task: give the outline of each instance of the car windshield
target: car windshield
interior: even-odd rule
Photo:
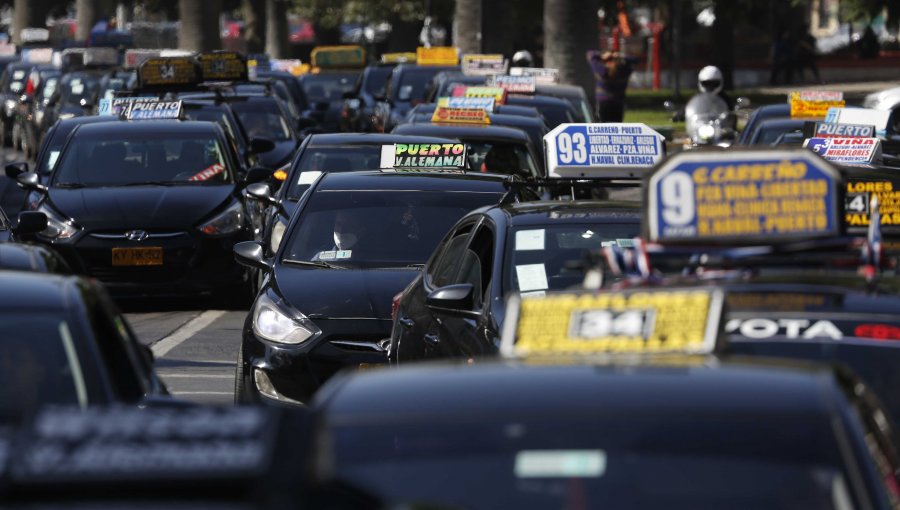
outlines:
[[[288,188],[286,198],[293,200],[299,200],[310,185],[320,175],[325,172],[329,173],[368,170],[378,170],[380,166],[381,145],[369,145],[367,146],[320,147],[307,147],[297,163],[299,167],[295,177]]]
[[[20,417],[32,413],[40,406],[49,404],[78,405],[83,407],[88,404],[86,389],[81,367],[72,336],[67,323],[44,313],[9,313],[0,314],[0,326],[5,332],[2,336],[0,352],[0,415],[7,417]]]
[[[115,93],[123,90],[127,88],[127,78],[123,77],[110,77],[101,84],[102,88],[100,96],[104,99],[112,100],[115,96]]]
[[[753,138],[752,145],[770,145],[779,141],[784,137],[791,134],[801,134],[803,127],[789,124],[771,124],[764,125],[757,129],[756,135]]]
[[[530,152],[525,145],[521,144],[464,140],[468,148],[469,167],[471,171],[488,173],[513,174],[526,178],[540,177],[540,173]]]
[[[371,95],[379,94],[384,92],[388,79],[393,71],[393,67],[387,66],[377,66],[370,69],[366,75],[366,78],[364,82],[364,91]]]
[[[54,94],[58,87],[60,80],[60,76],[51,76],[46,79],[43,84],[39,92],[38,99],[48,99]]]
[[[214,106],[206,107],[194,107],[186,105],[184,109],[184,115],[186,120],[192,120],[214,122],[220,125],[233,139],[238,140],[233,127],[227,114],[223,111],[221,107]]]
[[[339,102],[343,100],[343,95],[353,90],[360,73],[358,72],[347,72],[345,73],[326,73],[314,75],[308,75],[304,77],[302,82],[304,91],[310,103],[321,102]]]
[[[60,104],[63,106],[84,106],[83,102],[92,102],[99,88],[100,80],[100,76],[89,74],[70,74],[63,77],[60,86]]]
[[[581,286],[584,281],[584,264],[589,253],[596,252],[605,246],[632,247],[632,239],[640,234],[640,220],[635,217],[624,222],[612,212],[598,216],[595,222],[580,224],[550,224],[552,220],[545,225],[519,227],[510,231],[507,243],[508,247],[505,266],[504,292],[541,293],[547,290],[560,290]]]
[[[28,70],[24,68],[15,68],[13,69],[7,69],[8,76],[9,80],[7,84],[5,92],[18,94],[24,92],[25,86],[25,82],[28,77]]]
[[[393,84],[394,90],[394,100],[402,102],[411,102],[423,100],[427,92],[427,88],[436,74],[443,69],[437,68],[431,68],[423,67],[421,68],[410,68],[406,69],[400,74],[398,82]]]
[[[652,411],[602,415],[492,420],[481,414],[474,423],[464,413],[417,424],[386,417],[370,425],[333,426],[329,431],[335,457],[329,460],[337,480],[374,495],[388,506],[413,502],[424,507],[480,509],[499,508],[647,508],[684,509],[709,508],[749,509],[772,508],[808,509],[853,508],[850,489],[830,421],[823,416],[776,415],[772,416],[663,414]],[[448,485],[442,475],[453,472],[453,483]]]
[[[320,191],[313,195],[294,227],[283,256],[284,261],[312,262],[319,261],[350,268],[402,267],[424,263],[451,226],[465,214],[476,208],[495,203],[502,197],[501,193],[480,192],[361,190],[357,191]]]
[[[77,136],[67,144],[60,158],[54,180],[53,186],[117,186],[150,183],[217,184],[234,182],[222,147],[217,139],[211,135],[135,132],[125,131],[117,133],[106,130],[102,136]]]
[[[283,112],[273,98],[273,101],[257,101],[235,102],[231,103],[232,108],[242,126],[248,138],[261,137],[277,142],[289,141],[294,137]]]

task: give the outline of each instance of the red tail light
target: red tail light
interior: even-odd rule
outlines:
[[[400,303],[401,298],[403,293],[401,292],[394,296],[392,300],[391,311],[391,315],[392,321],[396,321],[398,315]]]

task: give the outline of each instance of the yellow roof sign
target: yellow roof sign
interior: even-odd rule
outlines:
[[[456,47],[419,47],[417,50],[417,65],[435,65],[452,66],[459,65],[459,49]]]
[[[417,61],[417,54],[414,52],[400,52],[398,53],[386,53],[381,56],[381,62],[385,64],[414,63],[418,62]]]
[[[807,90],[805,91],[794,91],[789,93],[789,100],[791,117],[798,118],[825,118],[830,108],[835,107],[842,108],[847,104],[843,98],[843,93],[839,91],[825,91]]]
[[[188,85],[200,82],[200,71],[196,59],[192,57],[156,57],[149,58],[142,62],[138,68],[138,80],[141,87],[154,86],[165,86]]]
[[[720,333],[720,322],[724,299],[722,291],[717,289],[637,289],[586,294],[572,293],[547,294],[541,297],[515,297],[510,300],[501,346],[501,353],[506,356],[515,356],[616,354],[673,353],[692,354],[713,352]]]
[[[437,106],[434,112],[431,120],[435,123],[475,124],[484,125],[490,125],[491,121],[487,111],[482,108],[453,108],[445,106]]]

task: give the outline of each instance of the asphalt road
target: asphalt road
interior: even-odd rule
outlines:
[[[209,310],[204,300],[184,300],[180,302],[154,300],[120,303],[130,324],[142,343],[150,345],[155,354],[157,371],[173,394],[186,400],[207,404],[233,404],[235,362],[241,339],[241,331],[247,310]],[[0,178],[0,204],[10,217],[15,217],[24,200],[24,193],[19,190],[15,183],[3,174]],[[0,160],[4,164],[16,161],[24,161],[24,154],[4,148],[0,153]]]

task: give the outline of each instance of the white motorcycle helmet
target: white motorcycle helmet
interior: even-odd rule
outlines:
[[[722,91],[724,84],[723,75],[719,68],[712,66],[706,66],[698,73],[698,86],[701,93],[706,93],[717,94]]]
[[[515,53],[512,58],[512,66],[517,67],[533,67],[533,58],[530,52],[526,50],[520,50]]]

